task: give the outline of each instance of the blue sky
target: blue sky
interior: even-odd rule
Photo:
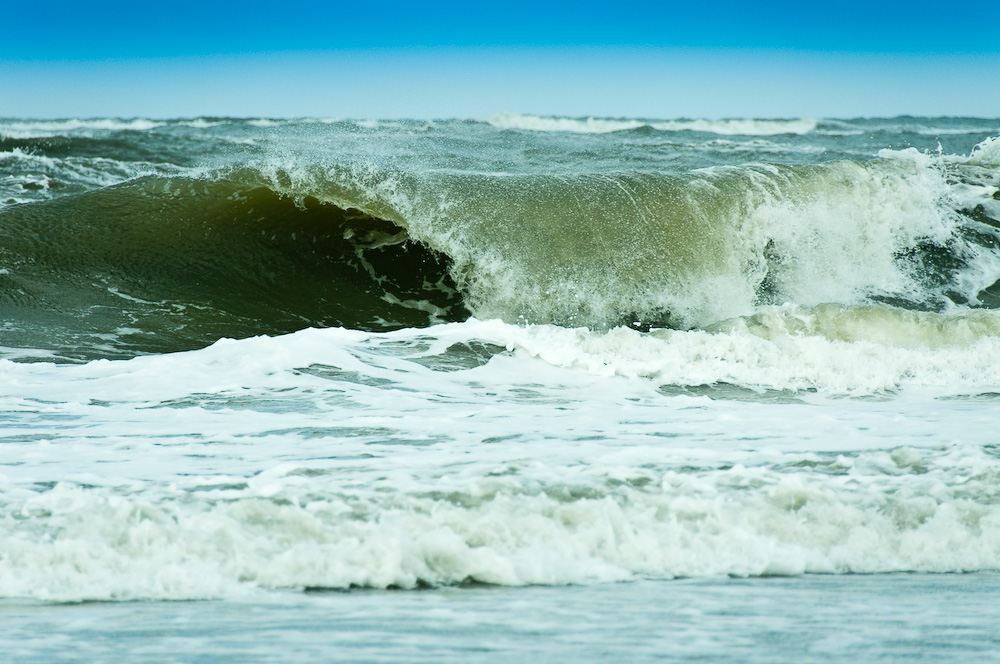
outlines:
[[[483,2],[244,2],[53,2],[11,4],[2,11],[7,30],[0,44],[0,116],[63,117],[120,116],[170,117],[203,115],[363,117],[487,117],[501,111],[576,116],[709,117],[760,117],[888,115],[1000,115],[1000,0],[877,2],[695,2],[551,3],[516,0]]]

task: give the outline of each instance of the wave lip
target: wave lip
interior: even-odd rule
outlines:
[[[787,134],[808,134],[816,129],[818,121],[810,118],[788,119],[723,119],[719,120],[687,119],[653,121],[638,119],[606,119],[590,117],[580,118],[519,114],[503,112],[488,119],[489,124],[500,129],[578,133],[609,133],[646,127],[665,132],[691,131],[724,135],[741,135],[764,136]]]

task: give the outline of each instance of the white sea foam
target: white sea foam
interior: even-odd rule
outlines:
[[[967,161],[970,164],[987,168],[1000,168],[1000,137],[990,137],[976,146]]]
[[[50,168],[55,167],[56,161],[43,155],[39,155],[25,151],[21,148],[17,147],[9,151],[0,152],[0,161],[33,162],[44,167]]]
[[[552,131],[582,133],[607,133],[645,127],[649,127],[662,131],[693,131],[726,135],[753,135],[760,136],[786,134],[805,134],[816,130],[817,121],[813,119],[772,120],[756,119],[736,119],[706,120],[702,119],[659,121],[634,119],[571,118],[528,115],[509,113],[500,113],[489,120],[490,124],[501,129],[516,129],[534,131]]]
[[[444,482],[417,492],[398,491],[386,496],[342,490],[335,478],[309,478],[310,465],[290,464],[252,477],[243,485],[178,487],[156,497],[83,488],[68,484],[6,502],[0,563],[0,595],[51,600],[161,598],[183,599],[228,596],[255,588],[350,587],[404,587],[472,581],[505,585],[590,583],[654,577],[908,571],[949,572],[1000,568],[1000,510],[995,503],[998,459],[966,450],[941,455],[904,449],[830,460],[800,455],[776,460],[803,470],[737,466],[694,473],[633,468],[621,477],[617,467],[603,476],[559,482],[547,476],[544,486],[515,474],[466,482]]]
[[[920,314],[885,308],[799,307],[788,306],[766,310],[747,319],[737,319],[719,324],[714,331],[658,331],[646,335],[623,327],[605,334],[547,326],[529,329],[517,338],[517,347],[554,365],[581,369],[594,374],[640,377],[671,385],[710,385],[722,382],[754,389],[794,390],[813,389],[834,393],[871,394],[917,386],[935,386],[968,391],[1000,389],[1000,318],[993,311],[970,314]]]
[[[761,238],[767,238],[770,253],[777,258],[761,266],[782,301],[810,305],[831,302],[862,304],[873,296],[900,297],[907,301],[951,305],[941,294],[928,289],[924,264],[899,258],[924,243],[946,248],[964,265],[951,276],[950,290],[975,303],[980,293],[1000,279],[1000,256],[989,246],[965,240],[969,220],[955,211],[980,207],[989,212],[997,207],[993,196],[1000,184],[994,171],[970,178],[966,164],[978,162],[989,163],[993,143],[986,141],[974,151],[972,157],[941,157],[911,149],[879,151],[880,160],[866,163],[831,162],[803,177],[798,173],[760,167],[747,169],[758,204],[747,213],[740,232],[748,247],[760,246]],[[983,224],[977,232],[996,235],[996,230]],[[950,169],[963,168],[961,177],[955,177]],[[719,302],[733,300],[719,292]],[[747,300],[740,315],[750,312]],[[733,169],[718,169],[719,177]],[[753,278],[752,267],[746,273]]]
[[[755,175],[760,193],[777,184],[780,193],[751,211],[743,232],[750,242],[755,235],[767,237],[780,261],[769,266],[770,276],[785,301],[814,305],[824,302],[860,303],[873,294],[899,295],[920,302],[926,291],[920,273],[898,259],[899,254],[927,239],[945,246],[961,223],[948,205],[950,190],[942,173],[935,169],[929,157],[912,151],[904,154],[892,153],[896,159],[908,159],[902,167],[858,164],[853,162],[834,163],[805,180],[784,185],[780,176]],[[1000,277],[1000,265],[994,265],[991,274],[980,277],[977,289],[967,295],[971,297]]]
[[[4,448],[13,460],[0,478],[0,596],[51,600],[225,597],[258,589],[446,584],[473,581],[508,585],[586,583],[653,577],[909,571],[949,572],[1000,568],[1000,459],[990,446],[996,419],[972,409],[960,429],[925,395],[977,394],[1000,389],[1000,320],[986,311],[969,318],[920,314],[782,309],[711,332],[597,332],[474,321],[385,334],[311,329],[283,337],[221,342],[205,350],[75,366],[0,362],[0,404],[5,415]],[[789,390],[813,388],[777,402],[663,395],[656,388],[665,382],[678,386],[717,382]],[[483,342],[509,348],[485,364],[457,370],[447,348]],[[829,400],[823,394],[845,389],[859,395],[902,389],[892,401]]]

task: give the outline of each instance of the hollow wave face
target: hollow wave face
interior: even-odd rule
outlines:
[[[411,240],[403,229],[354,209],[344,209],[309,198],[297,202],[263,187],[250,187],[220,180],[146,178],[117,186],[37,204],[12,207],[4,212],[0,301],[11,320],[4,334],[9,343],[51,345],[54,340],[72,356],[85,358],[201,347],[219,338],[283,333],[312,326],[340,326],[377,331],[468,317],[447,271],[448,259]]]

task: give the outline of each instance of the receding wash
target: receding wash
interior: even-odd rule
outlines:
[[[457,613],[498,611],[497,630],[517,635],[518,600],[556,612],[579,600],[619,612],[638,605],[709,612],[756,597],[780,607],[800,602],[848,630],[852,615],[821,614],[825,595],[888,587],[900,572],[899,591],[931,605],[935,589],[969,610],[962,624],[984,644],[995,627],[995,596],[969,590],[1000,585],[1000,118],[744,119],[566,118],[505,113],[478,120],[392,121],[263,118],[0,120],[0,599],[37,607],[96,600],[107,614],[123,600],[207,600],[223,614],[240,606],[295,605],[303,616],[366,606],[375,625],[388,602],[426,618],[420,602],[447,601]],[[889,589],[856,601],[891,630]],[[746,644],[763,636],[750,620],[726,632]],[[944,661],[962,651],[946,640],[919,651]],[[707,630],[682,655],[715,657]],[[739,643],[718,651],[743,662]],[[456,651],[427,661],[467,661]],[[439,588],[438,600],[410,591]]]

